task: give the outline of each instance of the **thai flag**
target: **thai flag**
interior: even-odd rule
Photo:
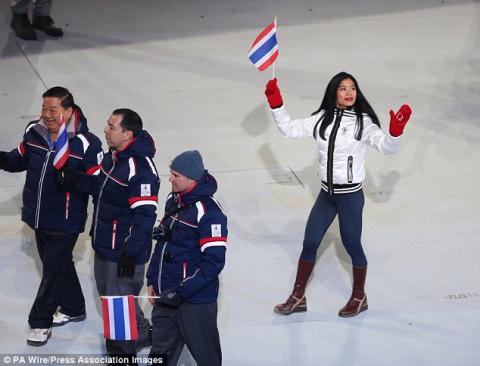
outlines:
[[[56,155],[53,162],[54,167],[59,171],[67,161],[69,156],[69,149],[68,136],[66,128],[66,124],[62,117],[62,122],[59,131],[58,138],[56,144]]]
[[[278,45],[276,35],[276,24],[277,23],[273,22],[265,28],[257,37],[253,43],[249,52],[248,56],[252,63],[261,71],[263,71],[267,68],[274,63],[277,58],[279,53],[278,49]]]
[[[104,326],[104,338],[112,340],[136,340],[138,337],[135,306],[135,300],[133,295],[127,296],[111,296],[101,297],[102,303]]]

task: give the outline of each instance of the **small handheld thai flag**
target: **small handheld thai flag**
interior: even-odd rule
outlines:
[[[58,137],[56,144],[56,155],[53,162],[54,167],[59,171],[67,161],[69,156],[69,149],[68,136],[66,128],[66,124],[62,116],[61,118],[62,122],[60,126]]]
[[[263,71],[273,64],[277,58],[279,53],[278,49],[278,45],[276,35],[276,22],[274,21],[263,30],[257,37],[253,43],[249,52],[248,56],[251,61],[258,70]]]
[[[104,338],[112,340],[136,340],[138,337],[134,295],[130,295],[128,296],[111,296],[101,297],[103,313],[104,327]]]

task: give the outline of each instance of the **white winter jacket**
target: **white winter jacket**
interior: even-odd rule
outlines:
[[[323,189],[330,193],[347,193],[360,190],[365,176],[365,158],[366,146],[369,145],[384,154],[392,154],[398,149],[401,139],[385,133],[376,125],[372,121],[368,115],[363,115],[363,122],[364,126],[361,140],[355,139],[356,125],[357,120],[355,112],[348,110],[336,110],[334,121],[326,128],[324,141],[319,135],[320,123],[316,126],[317,130],[315,134],[319,154],[320,174]],[[312,137],[314,128],[324,111],[303,119],[292,119],[284,107],[272,109],[273,118],[284,137],[296,138]],[[342,116],[339,120],[339,112]]]

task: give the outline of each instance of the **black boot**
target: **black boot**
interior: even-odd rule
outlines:
[[[33,27],[38,30],[42,31],[48,35],[49,36],[55,37],[59,37],[63,36],[63,32],[61,28],[53,26],[54,22],[52,18],[49,16],[38,16],[34,15],[32,23],[33,23]]]
[[[13,13],[11,23],[11,27],[15,32],[16,36],[22,39],[27,40],[36,40],[37,38],[35,31],[28,17],[28,13],[21,14],[17,14]]]

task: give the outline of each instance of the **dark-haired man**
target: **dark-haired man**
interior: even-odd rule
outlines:
[[[88,130],[87,121],[79,107],[75,105],[72,94],[64,87],[54,87],[47,90],[43,95],[41,118],[28,124],[18,148],[8,152],[0,151],[0,169],[10,172],[26,171],[26,179],[23,192],[22,220],[34,230],[39,254],[43,266],[41,282],[29,316],[30,332],[27,339],[27,343],[34,346],[43,346],[51,335],[51,326],[62,325],[70,321],[79,321],[85,319],[85,301],[73,262],[72,251],[79,235],[84,229],[87,216],[88,195],[75,189],[63,190],[56,183],[57,170],[52,166],[58,149],[56,145],[61,123],[65,121],[68,134],[69,150],[68,164],[74,169],[85,172],[98,166],[102,152],[100,140]],[[55,317],[60,319],[55,325]],[[56,313],[58,306],[60,310]]]
[[[69,170],[65,170],[66,181],[73,181],[78,188],[93,195],[95,208],[91,232],[93,248],[95,252],[94,273],[99,296],[138,295],[143,285],[145,268],[145,264],[150,258],[152,244],[151,235],[155,221],[159,187],[160,182],[153,160],[155,149],[154,141],[147,131],[143,130],[141,117],[131,109],[115,109],[108,120],[104,131],[106,140],[110,150],[104,157],[97,171],[90,171],[88,175],[75,173]],[[151,343],[150,326],[136,300],[136,309],[138,333],[138,342],[113,340],[106,340],[106,351],[112,355],[134,355],[138,349]]]

